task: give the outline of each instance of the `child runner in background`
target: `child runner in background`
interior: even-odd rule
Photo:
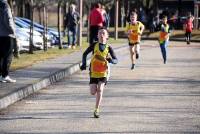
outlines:
[[[164,64],[166,64],[167,60],[167,48],[169,41],[169,35],[170,31],[169,26],[167,22],[167,16],[163,16],[162,18],[162,22],[160,30],[159,42],[162,55]]]
[[[139,45],[141,38],[141,36],[144,30],[144,25],[139,21],[137,21],[137,13],[135,12],[131,12],[130,17],[130,21],[128,25],[126,26],[126,30],[129,42],[129,46],[131,59],[132,65],[131,64],[131,69],[132,71],[135,67],[136,60],[135,62],[135,60],[139,58],[140,47],[140,43]]]
[[[97,43],[93,46],[88,47],[84,53],[83,54],[82,61],[82,65],[80,68],[81,70],[85,70],[86,68],[86,63],[87,55],[91,52],[93,52],[90,65],[90,83],[89,81],[90,87],[90,92],[92,95],[96,95],[96,103],[94,112],[94,116],[95,118],[99,118],[100,114],[98,113],[100,112],[99,109],[102,98],[104,87],[105,86],[107,82],[108,70],[108,63],[117,64],[118,61],[116,56],[112,48],[112,47],[107,44],[108,34],[107,30],[105,28],[101,28],[98,32],[98,43]]]
[[[193,17],[191,16],[189,16],[186,21],[184,25],[185,33],[186,40],[187,44],[190,44],[192,29],[193,31]]]

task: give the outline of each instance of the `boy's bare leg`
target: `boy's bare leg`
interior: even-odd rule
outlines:
[[[91,95],[95,95],[97,91],[97,84],[90,84],[90,91]]]
[[[131,69],[134,69],[135,63],[135,52],[136,54],[135,49],[136,49],[135,45],[133,46],[128,47],[130,48],[130,53],[132,65]]]
[[[96,93],[97,93],[96,96],[96,109],[99,109],[100,104],[102,99],[103,91],[105,84],[106,83],[99,82],[98,87]]]
[[[135,64],[135,45],[133,46],[128,47],[130,48],[130,52],[131,60],[132,64]]]
[[[139,57],[140,49],[140,44],[137,44],[135,48],[136,55],[136,59],[140,58]]]

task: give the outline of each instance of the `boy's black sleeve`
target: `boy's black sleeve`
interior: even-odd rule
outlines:
[[[81,70],[85,70],[86,68],[86,63],[87,55],[91,52],[93,51],[94,47],[93,46],[89,46],[85,51],[83,54],[82,59],[82,64],[80,68]]]
[[[109,51],[111,58],[109,58],[107,59],[109,63],[116,64],[118,63],[118,60],[114,51],[110,45],[109,47]]]

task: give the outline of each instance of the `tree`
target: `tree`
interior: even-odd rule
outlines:
[[[60,0],[58,2],[58,8],[57,12],[58,18],[58,27],[59,41],[59,49],[62,49],[62,45],[61,32],[61,9],[62,1]]]
[[[34,11],[34,5],[33,0],[30,0],[29,5],[30,3],[30,12],[29,13],[31,14],[29,14],[31,22],[30,31],[30,37],[29,42],[30,40],[29,47],[29,53],[32,54],[33,54],[33,25],[34,17],[33,19]]]

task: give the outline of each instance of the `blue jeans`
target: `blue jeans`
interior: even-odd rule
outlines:
[[[77,37],[77,27],[76,26],[68,28],[68,43],[69,47],[70,45],[75,46],[77,38],[76,35]]]
[[[160,43],[160,47],[162,55],[164,62],[168,61],[167,60],[167,48],[169,41],[165,41],[162,43]]]

